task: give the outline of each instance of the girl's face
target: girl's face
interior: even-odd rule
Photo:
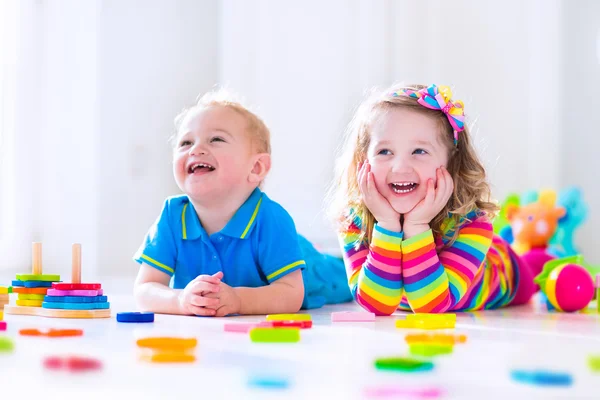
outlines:
[[[378,190],[389,202],[396,212],[405,214],[412,210],[426,195],[427,181],[431,178],[436,185],[436,169],[442,166],[447,167],[448,159],[448,150],[441,140],[440,133],[440,128],[437,121],[420,113],[404,109],[391,109],[381,114],[371,126],[371,139],[367,154]]]
[[[173,172],[176,182],[180,189],[192,199],[198,201],[218,201],[237,192],[247,190],[248,178],[253,166],[253,158],[251,140],[247,132],[247,123],[243,116],[228,107],[214,106],[190,114],[182,123],[177,138],[173,155]]]

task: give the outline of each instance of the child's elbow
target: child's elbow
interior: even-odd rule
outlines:
[[[291,312],[295,313],[299,311],[300,311],[302,304],[303,304],[305,291],[303,285],[301,285],[293,291],[293,294],[290,299],[290,304]]]

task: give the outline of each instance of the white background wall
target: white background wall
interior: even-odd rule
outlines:
[[[177,193],[171,174],[168,141],[177,112],[215,84],[225,84],[245,95],[272,128],[274,167],[264,189],[292,213],[299,231],[325,247],[336,243],[322,212],[322,198],[332,176],[335,149],[347,122],[366,89],[398,81],[454,85],[455,98],[464,99],[497,198],[503,198],[508,192],[543,187],[561,188],[572,183],[582,185],[593,212],[578,238],[590,262],[600,263],[600,254],[590,230],[599,224],[600,193],[592,172],[598,171],[598,101],[592,94],[599,89],[600,62],[596,56],[599,4],[592,0],[573,2],[557,0],[506,1],[499,3],[473,1],[395,1],[341,0],[321,1],[153,0],[25,1],[22,30],[30,36],[28,59],[38,65],[21,78],[23,116],[16,137],[20,144],[21,187],[17,189],[23,200],[16,208],[29,228],[23,231],[21,244],[43,239],[46,270],[68,273],[71,242],[84,243],[84,275],[134,275],[137,267],[129,260],[161,208],[163,197]],[[22,245],[14,263],[0,268],[28,268],[28,245]]]

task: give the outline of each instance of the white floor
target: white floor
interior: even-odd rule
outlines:
[[[468,343],[455,346],[453,354],[434,358],[433,371],[407,374],[377,371],[373,365],[374,358],[409,354],[404,338],[409,331],[395,328],[394,321],[399,316],[381,317],[370,323],[330,323],[331,311],[359,309],[352,303],[310,311],[314,322],[313,329],[301,331],[301,342],[296,344],[254,344],[246,334],[225,333],[222,325],[227,322],[258,321],[265,317],[206,318],[157,315],[154,324],[120,324],[113,318],[105,320],[64,320],[4,315],[9,326],[6,334],[15,340],[15,351],[8,354],[0,353],[0,394],[27,393],[27,399],[39,395],[48,398],[106,399],[125,394],[141,399],[272,398],[320,398],[353,399],[366,398],[366,389],[379,387],[438,388],[445,394],[440,398],[475,399],[491,398],[516,399],[579,398],[600,399],[600,373],[593,374],[585,364],[589,354],[600,354],[600,314],[549,314],[535,305],[495,311],[458,314],[456,332],[468,335]],[[135,339],[155,335],[192,336],[198,338],[197,362],[185,365],[163,365],[149,364],[139,360]],[[97,357],[103,361],[104,369],[100,372],[74,375],[45,370],[41,364],[46,355],[78,354]],[[575,383],[569,388],[548,388],[524,385],[511,381],[510,372],[513,368],[554,370],[571,373]],[[17,334],[20,328],[80,327],[84,329],[84,337],[59,339],[22,337]],[[290,385],[287,389],[261,389],[248,386],[249,379],[255,376],[286,378]],[[114,312],[134,310],[131,296],[107,293]]]

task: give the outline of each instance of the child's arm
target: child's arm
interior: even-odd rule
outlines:
[[[215,315],[215,310],[203,307],[218,305],[218,300],[214,299],[210,299],[200,294],[203,292],[213,291],[217,292],[219,289],[220,277],[202,275],[189,283],[185,289],[173,289],[169,287],[171,277],[167,274],[142,262],[134,286],[134,295],[139,308],[144,311],[149,311],[159,313],[189,315],[199,315],[208,316]]]
[[[349,284],[352,295],[363,308],[378,315],[390,315],[396,310],[401,300],[403,292],[401,250],[403,233],[399,232],[387,231],[375,223],[370,247],[366,242],[359,243],[360,229],[360,222],[356,216],[356,220],[340,235],[340,241],[344,251],[343,255]]]
[[[453,309],[465,295],[468,291],[488,252],[492,243],[493,231],[492,224],[484,215],[460,227],[456,241],[453,245],[437,254],[431,229],[415,235],[403,241],[402,252],[402,260],[404,284],[407,298],[414,312],[444,312]]]

